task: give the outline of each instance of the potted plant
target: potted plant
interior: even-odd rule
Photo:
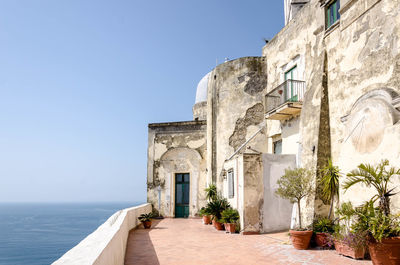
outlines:
[[[295,169],[286,169],[284,175],[277,181],[278,187],[276,194],[282,198],[289,199],[291,203],[297,203],[298,209],[298,223],[299,225],[297,229],[290,230],[290,233],[293,246],[297,249],[307,249],[309,245],[313,232],[302,227],[301,214],[301,210],[300,203],[303,198],[308,196],[312,194],[313,190],[311,181],[312,179],[312,174],[309,170],[302,168]]]
[[[332,236],[332,240],[335,246],[336,252],[341,255],[353,258],[354,259],[363,259],[365,255],[366,251],[367,241],[367,237],[363,223],[363,219],[362,221],[357,213],[362,211],[360,209],[358,210],[354,209],[351,202],[346,202],[341,205],[336,211],[340,224],[335,225],[334,229],[335,231]],[[352,220],[355,222],[351,225]]]
[[[210,212],[208,207],[202,207],[199,212],[199,215],[202,216],[203,224],[207,225],[211,223],[211,217]]]
[[[319,217],[313,221],[313,231],[315,234],[315,241],[318,247],[330,247],[329,240],[331,235],[334,231],[334,225],[333,221],[325,217]]]
[[[346,191],[353,186],[359,183],[370,187],[374,187],[377,194],[372,197],[370,201],[366,203],[364,212],[358,213],[361,225],[369,235],[368,247],[373,264],[400,264],[400,222],[399,217],[390,214],[390,197],[394,195],[394,188],[390,188],[391,179],[395,176],[400,176],[400,169],[393,167],[389,167],[389,160],[383,160],[375,167],[368,164],[360,164],[358,168],[347,174],[348,178],[343,187]],[[373,203],[379,200],[379,206],[375,209]]]
[[[139,221],[141,221],[145,229],[147,229],[151,228],[153,215],[150,211],[150,213],[146,213],[142,214],[138,217]]]
[[[236,223],[239,218],[239,214],[237,210],[232,208],[228,208],[224,210],[221,215],[222,215],[222,219],[226,231],[232,233],[230,234],[235,233],[236,229]]]
[[[230,207],[229,203],[226,199],[219,195],[213,200],[211,201],[207,204],[209,211],[213,216],[212,218],[212,222],[214,226],[217,230],[224,230],[224,228],[221,222],[221,215],[224,210]]]

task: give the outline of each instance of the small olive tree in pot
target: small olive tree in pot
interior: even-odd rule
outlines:
[[[302,225],[300,201],[313,193],[312,180],[312,172],[304,168],[297,168],[295,169],[286,169],[284,175],[277,181],[278,187],[275,193],[279,196],[285,199],[289,199],[291,203],[297,203],[298,209],[298,215],[299,227],[294,230],[290,230],[290,233],[293,246],[297,249],[307,249],[309,245],[311,237],[313,232],[310,230],[303,229]]]

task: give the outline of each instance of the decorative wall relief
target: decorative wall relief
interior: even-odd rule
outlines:
[[[362,154],[365,153],[370,153],[376,150],[383,140],[385,128],[393,125],[400,120],[400,112],[396,107],[396,103],[400,97],[393,89],[383,88],[370,91],[359,98],[354,104],[347,115],[341,118],[341,120],[346,127],[346,131],[344,139],[343,138],[344,144],[350,140],[355,150]]]

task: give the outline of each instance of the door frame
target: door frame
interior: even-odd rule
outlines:
[[[171,178],[172,178],[171,185],[172,183],[171,192],[171,196],[173,204],[171,208],[172,212],[172,215],[175,219],[176,213],[176,175],[179,174],[188,174],[189,176],[189,205],[188,203],[189,208],[189,212],[188,217],[192,216],[191,215],[191,208],[190,206],[192,202],[192,195],[191,197],[192,191],[191,193],[192,187],[191,188],[192,183],[191,176],[192,176],[191,172],[186,171],[184,172],[173,172]]]

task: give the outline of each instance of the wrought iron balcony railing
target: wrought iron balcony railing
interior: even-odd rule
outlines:
[[[306,86],[305,85],[305,81],[293,80],[289,79],[268,93],[267,92],[265,100],[266,106],[266,113],[267,113],[275,109],[288,102],[302,102],[303,100]]]

